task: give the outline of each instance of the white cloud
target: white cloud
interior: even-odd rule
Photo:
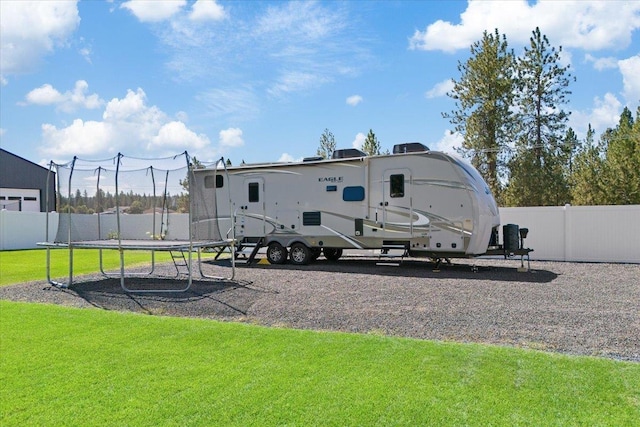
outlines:
[[[305,40],[315,40],[322,39],[345,27],[347,23],[344,16],[339,12],[335,12],[328,8],[323,7],[320,3],[312,2],[296,2],[294,1],[269,7],[267,11],[257,24],[256,29],[258,33],[285,36],[291,32],[293,32]]]
[[[46,84],[29,92],[26,96],[26,104],[45,105],[57,105],[57,108],[66,112],[73,112],[78,108],[95,109],[100,107],[105,103],[97,94],[85,95],[88,88],[88,83],[83,80],[76,81],[73,91],[67,91],[63,94],[61,93],[50,84]]]
[[[79,49],[78,53],[90,64],[92,63],[91,56],[91,49],[87,47]]]
[[[452,91],[454,87],[454,81],[449,79],[436,84],[433,88],[426,92],[425,96],[429,99],[446,96],[448,92]]]
[[[169,119],[168,115],[155,106],[147,106],[146,95],[141,88],[136,91],[128,90],[126,96],[121,99],[115,98],[108,102],[102,115],[103,121],[84,121],[76,118],[70,126],[59,128],[51,124],[43,124],[42,129],[43,145],[41,151],[54,158],[63,158],[73,156],[94,156],[106,153],[112,154],[121,151],[134,155],[140,153],[149,156],[158,157],[186,150],[198,150],[209,146],[210,142],[206,135],[194,133],[183,122]],[[50,92],[50,96],[56,95]]]
[[[349,96],[346,100],[346,103],[351,106],[356,106],[363,101],[363,100],[362,96],[358,95],[351,95],[353,96]]]
[[[360,132],[355,137],[353,142],[352,143],[352,147],[358,149],[362,149],[364,143],[366,139],[366,135],[365,134]]]
[[[112,125],[104,122],[90,121],[85,122],[81,119],[77,119],[69,126],[58,130],[54,125],[48,124],[42,124],[43,152],[54,157],[62,158],[74,156],[95,155],[99,153],[115,153],[117,150],[117,146],[113,144],[114,137]]]
[[[435,151],[439,151],[451,154],[457,154],[456,149],[462,146],[463,138],[462,134],[448,130],[446,130],[442,138],[438,141],[437,141],[435,146],[429,148]]]
[[[216,21],[224,19],[227,15],[224,9],[221,5],[217,4],[215,0],[197,0],[194,4],[191,12],[189,16],[190,19],[196,21],[206,21],[211,20]]]
[[[187,147],[197,150],[209,145],[209,140],[205,135],[201,134],[199,135],[187,128],[185,124],[179,121],[173,121],[162,125],[157,135],[153,137],[147,147],[149,150],[153,150],[157,148],[175,148],[179,150],[183,149]]]
[[[239,13],[236,19],[222,19],[214,25],[189,19],[189,13],[179,13],[171,19],[170,25],[156,26],[152,28],[165,48],[169,58],[166,64],[175,79],[192,82],[208,80],[211,88],[197,95],[198,100],[204,103],[203,111],[220,123],[243,123],[258,115],[265,93],[275,98],[286,98],[295,93],[312,91],[346,76],[353,76],[370,67],[373,61],[370,47],[373,42],[366,29],[354,24],[354,17],[350,15],[351,7],[338,3],[307,2],[295,1],[291,2],[257,2],[250,7],[252,13]],[[201,6],[199,2],[186,12],[195,12]],[[227,18],[233,6],[224,11]]]
[[[244,141],[242,137],[243,133],[242,129],[236,128],[227,128],[229,129],[219,131],[219,143],[221,146],[232,147],[240,147],[244,145]]]
[[[180,12],[182,8],[186,5],[186,0],[165,0],[159,1],[137,0],[130,0],[121,4],[120,8],[128,9],[140,22],[157,22],[169,19],[176,14]]]
[[[37,67],[44,56],[54,51],[55,47],[65,45],[68,39],[78,27],[80,20],[76,1],[65,1],[40,1],[36,2],[18,1],[0,1],[0,16],[2,16],[2,24],[0,28],[0,79],[6,85],[6,76],[31,72]]]
[[[589,54],[585,54],[585,61],[588,62],[593,63],[594,69],[599,70],[597,71],[602,71],[606,69],[612,69],[618,67],[618,63],[616,58],[612,57],[607,57],[597,58]]]
[[[287,153],[283,153],[278,160],[278,162],[299,162],[303,160],[302,158],[296,158],[291,155]]]
[[[640,28],[640,2],[568,1],[542,1],[532,4],[523,0],[517,1],[470,1],[466,9],[460,16],[460,23],[456,24],[447,21],[439,20],[427,26],[424,31],[416,31],[409,41],[409,49],[428,50],[438,50],[449,52],[466,49],[474,42],[481,38],[483,31],[493,32],[496,27],[502,34],[506,34],[509,42],[523,45],[527,43],[532,31],[537,27],[548,37],[553,44],[570,48],[574,47],[592,51],[608,48],[623,48],[629,45],[634,30]]]
[[[145,105],[146,95],[142,89],[138,88],[136,92],[128,90],[124,99],[113,98],[107,105],[102,117],[107,121],[116,121],[127,120],[132,118],[136,119],[140,116],[145,116],[148,118],[155,118],[160,119],[164,118],[164,113],[161,113],[155,106],[150,108]]]
[[[640,54],[627,59],[618,61],[618,65],[623,77],[623,94],[628,103],[634,104],[640,102]]]
[[[258,98],[253,90],[249,86],[244,88],[224,89],[213,89],[197,95],[196,99],[204,105],[203,109],[216,119],[224,119],[237,122],[242,121],[249,121],[255,118],[260,112]]]
[[[29,92],[26,96],[26,102],[30,104],[43,105],[48,105],[60,103],[64,101],[64,96],[60,92],[55,89],[49,84],[44,84],[44,85]]]
[[[587,111],[572,111],[569,121],[569,125],[576,133],[579,137],[583,138],[590,123],[598,135],[606,129],[617,125],[622,109],[622,104],[612,93],[606,93],[603,99],[596,97],[593,103],[593,108]]]
[[[288,71],[283,72],[277,80],[267,91],[274,96],[282,96],[289,93],[309,90],[331,81],[331,78],[315,73],[300,71]]]

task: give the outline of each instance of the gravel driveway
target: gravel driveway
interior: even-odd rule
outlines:
[[[382,334],[435,340],[489,343],[573,354],[588,355],[640,362],[640,265],[539,262],[531,262],[532,271],[527,273],[516,272],[521,261],[496,259],[457,260],[434,271],[434,265],[421,260],[405,259],[400,267],[376,265],[376,258],[347,257],[334,264],[321,259],[309,266],[255,264],[250,267],[238,267],[235,282],[196,280],[189,292],[177,294],[141,293],[127,294],[121,290],[119,280],[86,276],[77,281],[70,289],[53,288],[43,281],[0,288],[0,299],[51,303],[114,310],[126,310],[156,315],[201,317],[254,323],[280,327]],[[147,278],[127,280],[128,286],[176,286],[173,280]],[[205,264],[204,269],[208,274],[229,275],[229,268]],[[174,271],[172,265],[159,268],[168,272]]]

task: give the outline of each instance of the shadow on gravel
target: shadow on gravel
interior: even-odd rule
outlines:
[[[121,287],[119,279],[99,279],[99,280],[77,283],[62,291],[78,297],[95,307],[106,310],[129,311],[153,315],[200,317],[231,317],[244,316],[252,304],[263,294],[271,291],[252,286],[252,282],[240,281],[214,281],[194,280],[190,289],[184,292],[125,292]],[[178,289],[185,286],[185,280],[149,278],[127,279],[127,286],[139,289]]]
[[[343,258],[336,262],[332,262],[322,259],[317,260],[312,264],[301,266],[290,264],[275,265],[255,263],[249,266],[237,265],[242,269],[276,269],[364,274],[395,277],[408,277],[436,279],[440,278],[445,279],[458,278],[468,280],[486,280],[531,283],[549,283],[556,279],[558,274],[553,271],[533,269],[529,272],[518,272],[516,268],[520,266],[520,260],[514,261],[513,267],[480,265],[476,266],[472,264],[447,264],[443,262],[437,270],[434,263],[416,259],[403,260],[399,266],[377,265],[378,259],[355,259]]]

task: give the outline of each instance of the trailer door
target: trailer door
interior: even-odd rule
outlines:
[[[245,237],[261,237],[265,235],[265,202],[264,181],[262,177],[246,178],[243,184],[242,196],[238,208],[237,206],[236,236]]]
[[[410,169],[404,168],[400,169],[392,169],[384,171],[383,184],[383,199],[381,203],[383,224],[383,228],[387,231],[402,232],[411,233],[413,221],[412,200],[411,189],[412,177]]]

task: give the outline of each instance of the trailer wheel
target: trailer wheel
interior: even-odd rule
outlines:
[[[323,248],[323,253],[326,259],[332,261],[336,261],[341,257],[343,252],[342,249],[328,248]]]
[[[311,250],[305,245],[301,243],[294,243],[291,247],[289,255],[290,259],[293,264],[300,265],[305,265],[309,263],[312,259]]]
[[[287,259],[287,249],[277,242],[272,242],[268,247],[266,253],[267,258],[270,264],[284,264]]]

